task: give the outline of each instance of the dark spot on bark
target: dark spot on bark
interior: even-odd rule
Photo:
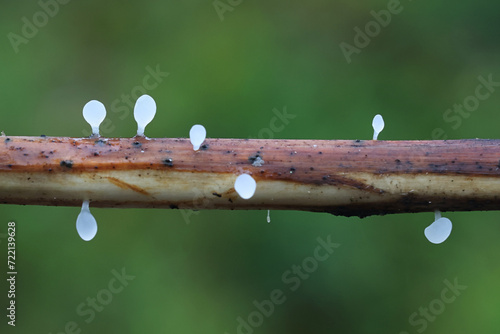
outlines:
[[[233,203],[232,199],[230,198],[227,200],[231,203]]]
[[[11,139],[10,138],[6,138],[5,141],[5,143],[7,143],[11,141]]]
[[[127,161],[129,157],[127,156],[125,156],[125,158]]]
[[[227,152],[226,150],[226,154],[228,154],[232,152],[228,150]]]
[[[94,166],[94,169],[98,169],[98,166]]]
[[[49,168],[48,171],[51,172],[52,172],[52,168]]]
[[[46,138],[46,135],[42,134],[43,135],[39,135],[41,136],[39,137]]]
[[[321,152],[321,151],[317,153],[319,154],[324,154]]]
[[[138,148],[142,147],[142,144],[140,142],[136,141],[137,142],[133,142],[132,145],[133,147]]]
[[[63,167],[72,168],[73,166],[73,161],[71,160],[63,160],[60,162],[60,166]]]
[[[25,153],[22,155],[27,156],[30,154]]]
[[[171,209],[178,209],[180,208],[176,205],[172,204],[169,206]]]
[[[12,168],[13,165],[12,164],[8,164],[8,168]]]
[[[200,146],[200,149],[203,150],[208,150],[209,146],[208,144],[204,144]]]
[[[93,156],[94,155],[95,156],[99,156],[99,153],[98,152],[94,152]]]
[[[102,147],[106,145],[106,142],[100,139],[98,141],[97,139],[94,143],[94,144],[99,146]]]
[[[310,167],[310,170],[313,171],[315,169],[312,167]]]
[[[211,194],[213,195],[220,198],[221,196],[222,198],[222,195],[215,192]]]
[[[401,160],[399,159],[395,159],[395,162],[398,164],[402,163],[401,162]]]
[[[293,174],[296,170],[296,168],[292,167],[290,169],[290,174]]]
[[[249,162],[255,167],[261,167],[264,163],[264,161],[259,153],[261,152],[257,152],[257,154],[253,155],[251,155],[248,159]]]
[[[163,159],[162,162],[165,165],[169,167],[173,167],[173,159],[171,158],[165,158],[167,159]]]

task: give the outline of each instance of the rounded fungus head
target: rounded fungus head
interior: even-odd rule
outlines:
[[[104,105],[100,102],[96,100],[92,100],[85,104],[83,111],[83,117],[89,124],[92,128],[93,135],[99,136],[99,127],[101,123],[102,123],[106,116],[106,110]]]
[[[145,127],[152,121],[156,113],[156,108],[157,110],[156,104],[154,100],[151,96],[147,95],[143,95],[138,98],[134,107],[134,117],[138,125],[137,136],[144,136]]]
[[[89,207],[89,202],[84,200],[81,211],[77,218],[76,225],[77,231],[79,235],[84,241],[88,241],[92,240],[95,236],[97,232],[97,222],[93,216],[90,212]]]
[[[243,174],[238,176],[235,182],[234,187],[239,196],[244,199],[250,199],[255,194],[257,183],[256,185],[256,181],[249,175],[247,174]]]
[[[379,114],[378,114],[373,118],[372,125],[372,126],[374,130],[373,140],[377,140],[379,134],[384,128],[385,124],[383,119],[381,115]]]
[[[451,233],[452,229],[452,222],[448,218],[442,217],[437,219],[430,225],[424,230],[425,237],[433,244],[439,244],[443,242],[448,238]]]
[[[190,140],[192,144],[195,151],[199,150],[199,149],[201,145],[205,140],[206,136],[206,130],[204,126],[198,124],[194,125],[193,125],[189,132]]]

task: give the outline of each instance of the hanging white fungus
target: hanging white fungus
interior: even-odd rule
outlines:
[[[145,127],[152,121],[156,113],[156,108],[157,110],[156,104],[154,100],[151,96],[147,95],[142,95],[136,102],[134,109],[134,117],[137,123],[138,127],[137,132],[137,136],[144,136]]]
[[[89,241],[93,239],[97,232],[97,223],[95,219],[91,213],[89,209],[89,201],[83,201],[82,208],[80,213],[77,218],[76,225],[77,231],[81,238],[85,241]]]
[[[101,123],[102,123],[106,116],[106,110],[104,105],[100,102],[96,100],[92,100],[85,104],[83,111],[83,115],[84,119],[88,122],[91,127],[94,136],[99,136],[99,127]]]
[[[442,217],[440,211],[436,209],[435,214],[435,221],[424,230],[424,234],[429,241],[434,244],[439,244],[443,242],[448,238],[451,233],[452,229],[452,222],[448,218]]]
[[[271,222],[270,215],[270,210],[268,210],[267,213],[267,223],[270,223]]]
[[[381,115],[379,114],[377,114],[373,119],[372,124],[373,130],[374,128],[373,140],[377,140],[379,134],[384,128],[384,121]]]
[[[252,197],[254,194],[256,190],[256,186],[257,186],[256,182],[250,175],[246,174],[243,174],[238,176],[235,182],[234,187],[239,196],[244,199],[248,199]]]
[[[193,145],[194,152],[195,151],[199,150],[199,149],[201,145],[205,140],[206,136],[206,129],[201,125],[197,124],[193,126],[192,127],[189,132],[191,144]]]

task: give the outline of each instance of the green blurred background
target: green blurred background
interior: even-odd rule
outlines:
[[[36,1],[2,2],[0,26],[4,37],[0,46],[1,90],[0,129],[9,135],[85,136],[90,129],[80,113],[84,104],[93,98],[102,101],[108,110],[106,130],[100,132],[107,137],[132,137],[137,129],[131,110],[121,96],[139,92],[150,67],[170,74],[147,92],[157,100],[158,113],[145,132],[150,137],[186,137],[191,126],[197,122],[206,126],[209,137],[257,138],[269,124],[275,108],[296,115],[274,138],[341,139],[371,139],[371,120],[376,113],[382,114],[387,126],[378,139],[432,139],[432,131],[439,127],[448,138],[498,138],[500,92],[494,92],[457,126],[442,118],[445,111],[474,93],[479,75],[499,80],[499,4],[489,1],[402,1],[399,13],[347,62],[339,45],[343,42],[354,45],[355,31],[375,19],[369,11],[387,10],[388,1],[219,1],[219,14],[212,1],[160,1],[126,2],[113,0],[58,3],[57,13],[50,18]],[[266,223],[266,211],[210,211],[188,212],[188,219],[178,210],[91,209],[99,224],[98,235],[90,242],[81,241],[74,227],[79,208],[1,205],[0,210],[0,267],[5,278],[7,221],[17,222],[17,326],[13,329],[6,325],[7,283],[0,279],[1,332],[34,333],[347,333],[496,333],[500,332],[499,301],[500,254],[498,212],[443,213],[453,221],[454,229],[448,241],[438,246],[428,243],[422,232],[433,220],[433,213],[397,215],[359,219],[316,213],[271,211],[271,224]],[[292,292],[281,276],[312,255],[319,237],[342,245]],[[104,297],[114,269],[136,277],[91,319],[76,312],[88,298]],[[267,300],[274,289],[283,290],[286,300],[260,323],[253,302]],[[439,306],[446,280],[455,281],[468,287],[442,310]],[[24,17],[33,24],[34,16],[40,27],[20,44],[12,43],[13,33],[23,38]],[[238,329],[238,316],[246,320],[253,315],[259,326]],[[435,314],[427,319],[419,314],[409,323],[413,313],[430,306]]]

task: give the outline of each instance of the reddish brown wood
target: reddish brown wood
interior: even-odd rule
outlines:
[[[107,138],[95,139],[36,137],[1,137],[0,148],[0,202],[16,204],[81,205],[82,196],[92,200],[92,206],[111,207],[150,207],[244,209],[280,209],[322,211],[338,214],[364,216],[372,214],[442,210],[497,210],[500,206],[500,140],[409,141],[287,140],[207,139],[199,151],[194,152],[188,138]],[[256,197],[246,201],[240,199],[231,187],[235,177],[242,173],[250,173],[258,183]],[[208,191],[194,200],[188,196],[207,178],[212,178],[217,186],[225,191],[214,195]],[[64,180],[70,180],[83,188],[64,189]],[[163,178],[170,178],[168,183],[156,188],[154,182],[161,183]],[[179,198],[167,193],[170,186],[179,193]],[[284,201],[279,198],[290,196],[295,191],[294,198]],[[130,182],[131,175],[140,179]],[[199,205],[201,196],[206,204]]]

